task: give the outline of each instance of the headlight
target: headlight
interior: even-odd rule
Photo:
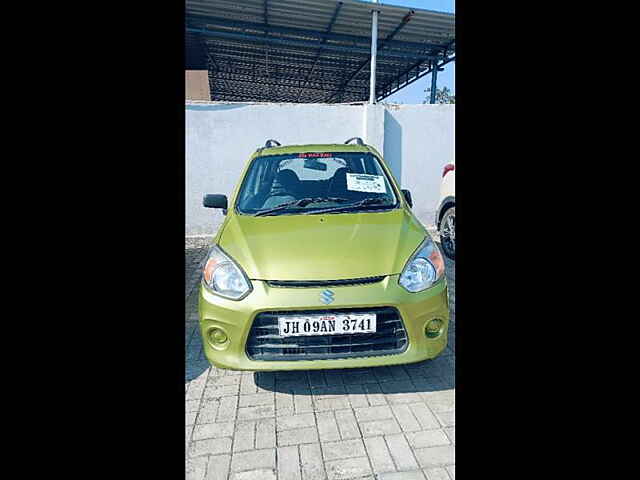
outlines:
[[[408,291],[413,293],[425,290],[430,287],[443,276],[445,269],[443,258],[438,248],[431,238],[427,237],[422,243],[406,264],[399,279],[399,284]]]
[[[239,300],[245,297],[252,289],[251,283],[239,266],[218,246],[214,246],[210,252],[203,271],[203,281],[206,286],[218,295],[234,300]]]

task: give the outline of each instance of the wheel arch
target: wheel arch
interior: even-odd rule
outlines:
[[[455,196],[448,196],[443,199],[437,212],[436,221],[436,227],[439,232],[440,229],[440,224],[445,212],[450,208],[455,206]]]

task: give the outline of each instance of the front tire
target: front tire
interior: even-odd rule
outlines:
[[[445,212],[440,223],[440,238],[443,252],[450,260],[455,260],[455,207],[451,207],[445,211]]]

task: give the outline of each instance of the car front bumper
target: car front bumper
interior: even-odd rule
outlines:
[[[449,317],[447,287],[445,277],[430,289],[417,293],[408,293],[398,283],[398,275],[391,275],[376,283],[330,287],[335,294],[335,301],[328,306],[320,303],[320,294],[326,288],[293,288],[273,287],[264,281],[252,280],[253,290],[247,297],[239,301],[227,300],[212,293],[201,285],[199,299],[200,328],[206,357],[215,366],[226,369],[260,371],[354,368],[412,363],[435,357],[446,348]],[[370,308],[374,307],[395,307],[400,313],[408,339],[408,346],[402,353],[374,356],[355,357],[335,359],[266,361],[249,359],[245,347],[254,318],[259,312],[311,310],[324,311],[343,308]],[[425,334],[426,323],[437,317],[445,322],[440,336],[429,339]],[[221,345],[210,342],[208,333],[213,328],[223,329],[229,339]]]

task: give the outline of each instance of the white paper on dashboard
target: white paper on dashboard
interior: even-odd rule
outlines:
[[[360,174],[347,173],[347,186],[348,190],[354,191],[374,193],[386,193],[386,188],[383,176],[376,175]]]

